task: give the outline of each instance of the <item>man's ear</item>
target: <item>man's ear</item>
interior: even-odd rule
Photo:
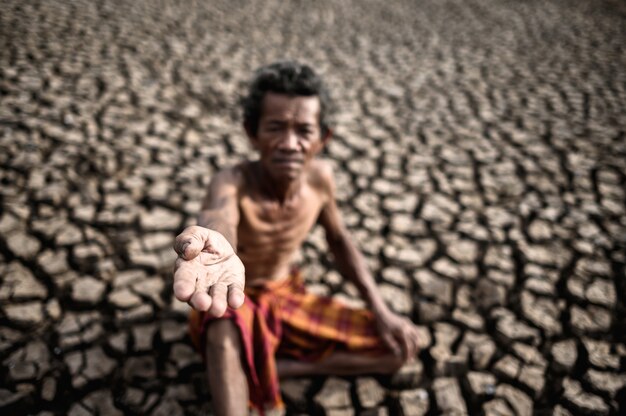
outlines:
[[[330,141],[333,135],[333,130],[329,128],[325,128],[327,129],[323,129],[321,137],[321,148],[324,148]]]

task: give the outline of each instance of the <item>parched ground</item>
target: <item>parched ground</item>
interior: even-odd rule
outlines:
[[[201,365],[186,334],[186,306],[171,297],[172,238],[194,219],[211,173],[251,154],[241,128],[237,101],[253,68],[280,58],[296,58],[312,64],[327,78],[336,102],[336,136],[326,153],[336,166],[340,206],[391,307],[421,325],[422,359],[397,378],[363,377],[296,380],[283,385],[289,414],[366,415],[475,414],[625,414],[626,404],[626,4],[619,1],[279,1],[4,1],[0,6],[0,408],[2,414],[196,415],[209,413],[209,399]],[[311,289],[359,305],[354,286],[342,282],[327,255],[322,230],[315,230],[300,255]]]

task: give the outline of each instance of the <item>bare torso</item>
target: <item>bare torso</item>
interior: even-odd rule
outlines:
[[[258,166],[254,162],[240,165],[244,180],[239,195],[239,208],[240,218],[237,230],[237,253],[246,268],[246,285],[254,285],[266,280],[275,280],[284,278],[288,275],[294,255],[315,223],[327,199],[327,194],[319,172],[320,163],[313,163],[308,171],[304,174],[300,185],[292,197],[282,203],[272,196],[271,190],[257,173]]]

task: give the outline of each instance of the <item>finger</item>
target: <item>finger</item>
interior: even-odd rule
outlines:
[[[411,347],[411,353],[410,357],[411,359],[415,359],[417,356],[419,352],[419,348],[416,339],[413,334],[410,339]]]
[[[202,291],[195,291],[190,300],[189,303],[194,309],[201,311],[207,311],[212,305],[213,301],[211,297],[206,293]]]
[[[413,349],[408,335],[410,335],[405,331],[403,331],[400,335],[400,344],[402,348],[402,352],[404,360],[405,361],[407,361],[412,357],[413,353]]]
[[[415,328],[411,322],[407,322],[407,324],[404,328],[403,333],[403,337],[406,341],[408,350],[407,352],[409,361],[410,360],[414,359],[417,353],[417,346],[415,334],[416,334]]]
[[[227,306],[227,295],[228,287],[223,283],[216,283],[210,288],[209,292],[212,299],[212,304],[208,312],[212,316],[217,317],[221,317],[225,313]]]
[[[245,300],[245,296],[243,291],[240,286],[231,283],[228,287],[228,304],[231,308],[236,309],[242,306]]]
[[[416,358],[416,357],[419,352],[419,342],[418,331],[414,324],[410,322],[408,327],[407,336],[411,346],[411,350],[410,357],[412,359]]]
[[[413,334],[412,339],[415,346],[415,355],[417,355],[419,353],[420,349],[420,338],[418,330],[414,327],[412,332]]]
[[[176,259],[176,270],[174,274],[174,281],[173,288],[175,296],[178,300],[185,302],[189,301],[195,290],[195,286],[197,278],[197,273],[192,266],[182,259]]]
[[[178,255],[184,259],[189,260],[195,258],[202,250],[205,246],[208,240],[208,232],[209,230],[203,227],[195,226],[187,227],[187,228],[175,238],[174,248]]]

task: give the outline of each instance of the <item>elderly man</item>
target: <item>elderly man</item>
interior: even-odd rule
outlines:
[[[278,62],[259,69],[252,80],[248,95],[243,101],[245,132],[260,158],[218,172],[212,177],[196,226],[187,227],[176,239],[175,249],[179,255],[174,276],[174,293],[179,300],[187,302],[194,308],[190,320],[192,335],[205,360],[214,410],[217,415],[242,415],[248,413],[248,406],[262,414],[271,409],[282,409],[278,378],[324,374],[347,375],[369,373],[392,373],[417,353],[417,330],[411,321],[392,312],[383,301],[361,255],[343,224],[335,199],[335,186],[331,165],[316,157],[331,138],[332,132],[327,123],[329,98],[321,80],[310,67],[293,62]],[[293,256],[316,222],[324,228],[330,250],[342,275],[353,282],[369,305],[369,309],[352,309],[334,300],[307,293],[300,274],[291,264]]]

